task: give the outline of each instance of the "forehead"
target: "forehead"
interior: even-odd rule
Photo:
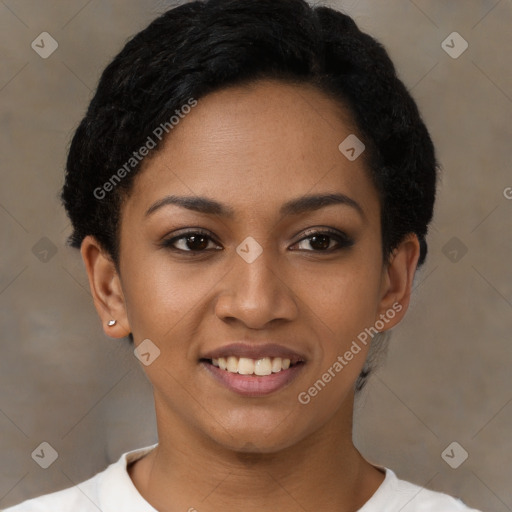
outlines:
[[[164,142],[163,147],[145,163],[134,181],[133,190],[126,208],[140,213],[167,194],[192,195],[211,197],[230,204],[235,210],[267,211],[278,207],[288,199],[314,193],[340,192],[349,196],[355,196],[366,210],[378,210],[378,198],[368,173],[364,155],[351,162],[339,149],[340,143],[357,132],[348,110],[314,87],[267,80],[241,86],[232,87],[204,96],[188,114],[183,116]]]

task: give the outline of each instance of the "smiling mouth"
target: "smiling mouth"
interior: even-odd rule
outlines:
[[[262,377],[281,372],[298,365],[304,364],[303,360],[293,361],[289,358],[273,357],[265,357],[258,359],[254,359],[243,357],[230,356],[211,359],[203,359],[200,361],[208,363],[229,373],[244,375],[253,375]]]

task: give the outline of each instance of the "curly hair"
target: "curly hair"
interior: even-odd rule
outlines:
[[[313,85],[350,112],[360,137],[366,146],[365,157],[370,175],[379,195],[381,216],[382,248],[385,261],[407,234],[415,233],[420,241],[419,265],[423,264],[427,253],[426,234],[433,214],[438,166],[432,141],[414,100],[397,75],[395,68],[383,45],[359,29],[351,17],[325,6],[311,6],[303,0],[198,0],[170,9],[129,40],[121,51],[104,70],[93,98],[73,137],[68,154],[65,180],[61,197],[73,227],[68,243],[77,249],[86,235],[94,236],[119,269],[119,227],[121,207],[141,166],[139,162],[132,161],[132,168],[105,193],[97,193],[133,156],[134,152],[148,141],[157,126],[162,126],[192,98],[199,99],[214,91],[263,79],[275,79],[290,83]],[[162,146],[160,137],[149,151],[153,155]],[[366,366],[357,388],[361,387],[369,371]]]

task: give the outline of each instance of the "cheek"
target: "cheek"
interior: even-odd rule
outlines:
[[[365,330],[373,326],[377,317],[379,273],[366,266],[355,264],[344,267],[345,271],[333,272],[325,276],[321,273],[302,282],[303,289],[308,291],[308,306],[305,310],[305,320],[318,337],[316,360],[312,362],[310,377],[298,397],[301,407],[309,407],[318,424],[325,422],[348,404],[352,388],[362,369],[369,350],[371,339]]]
[[[139,330],[141,335],[147,337],[150,333],[157,339],[163,340],[171,335],[173,330],[179,330],[179,324],[187,321],[187,317],[195,317],[203,299],[219,279],[219,275],[197,266],[189,266],[172,264],[163,257],[157,258],[150,256],[136,264],[137,271],[132,273],[126,281],[125,294],[128,317],[135,335]]]
[[[311,312],[312,316],[324,325],[326,330],[332,332],[336,340],[346,341],[353,338],[367,327],[372,326],[377,317],[380,295],[380,269],[378,261],[365,261],[364,257],[355,254],[342,264],[325,267],[319,267],[314,271],[302,272],[300,279],[295,285],[300,286],[301,294]]]

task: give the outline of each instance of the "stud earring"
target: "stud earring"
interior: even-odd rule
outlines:
[[[116,320],[111,320],[108,322],[108,326],[114,326],[116,324]]]

